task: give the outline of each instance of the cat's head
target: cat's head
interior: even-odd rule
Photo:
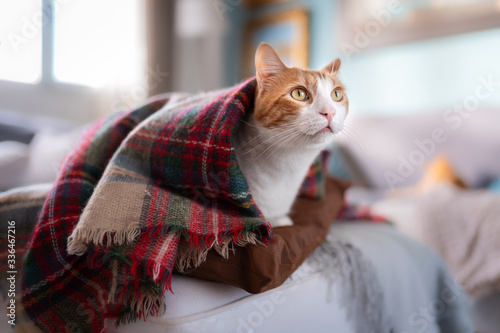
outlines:
[[[342,131],[348,110],[348,101],[343,84],[339,80],[337,75],[341,62],[337,59],[319,71],[286,67],[273,48],[267,44],[262,43],[257,50],[255,58],[256,72],[258,85],[255,103],[255,119],[263,128],[296,137],[295,144],[305,144],[320,145],[330,143],[335,133]]]

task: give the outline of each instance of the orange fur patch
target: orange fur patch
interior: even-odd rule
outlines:
[[[298,68],[287,68],[274,75],[261,81],[262,89],[257,86],[257,93],[255,101],[255,119],[265,127],[269,128],[283,125],[295,121],[301,110],[307,103],[311,103],[314,100],[320,78],[329,79],[333,82],[334,87],[340,89],[344,96],[340,103],[344,104],[347,111],[349,102],[345,92],[345,88],[336,75],[336,70],[332,76],[331,73],[325,70],[318,71]],[[296,88],[301,88],[306,89],[309,99],[305,101],[299,101],[295,100],[290,96],[290,92]],[[341,62],[335,62],[337,69]]]

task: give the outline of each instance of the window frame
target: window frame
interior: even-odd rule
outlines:
[[[34,83],[20,82],[0,79],[0,110],[18,112],[27,116],[32,115],[53,117],[67,120],[76,124],[83,124],[92,121],[99,116],[98,106],[100,97],[98,90],[88,86],[69,82],[63,82],[56,80],[53,72],[54,64],[54,8],[56,0],[42,0],[42,47],[41,54],[42,60],[40,81]]]

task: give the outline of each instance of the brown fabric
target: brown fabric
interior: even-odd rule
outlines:
[[[293,226],[280,227],[274,228],[275,241],[268,246],[256,245],[248,245],[244,247],[236,247],[234,253],[226,260],[215,251],[209,252],[207,260],[187,275],[203,279],[226,283],[243,289],[251,293],[260,293],[279,286],[293,273],[314,250],[325,241],[330,226],[342,207],[344,193],[349,185],[345,182],[327,177],[326,182],[326,193],[323,199],[317,200],[298,198],[293,206],[291,217],[294,222]]]

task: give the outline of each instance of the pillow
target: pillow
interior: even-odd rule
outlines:
[[[451,184],[463,189],[467,188],[467,187],[460,177],[456,174],[447,157],[443,156],[438,156],[431,161],[428,165],[421,180],[417,184],[413,186],[395,189],[389,193],[389,197],[396,198],[415,198],[423,195],[438,185],[444,183]]]
[[[446,182],[454,185],[461,188],[466,188],[465,183],[457,175],[451,165],[448,158],[444,156],[439,156],[434,159],[431,162],[428,166],[424,175],[424,178],[419,182],[419,186],[421,190],[425,192],[426,190],[440,182]]]
[[[84,126],[79,128],[64,131],[49,129],[42,130],[36,133],[29,147],[30,153],[28,165],[28,169],[26,175],[25,185],[53,182],[57,175],[59,166],[63,159],[72,149],[84,130]]]
[[[23,183],[26,171],[26,165],[28,160],[29,152],[28,145],[19,142],[11,141],[0,142],[0,192],[14,187],[21,186]]]
[[[469,187],[478,187],[487,185],[490,180],[500,177],[500,132],[497,127],[500,122],[500,113],[498,109],[489,109],[480,107],[476,110],[472,116],[463,121],[458,129],[449,128],[451,123],[442,118],[442,110],[428,110],[424,112],[394,116],[356,116],[348,117],[349,125],[354,140],[342,140],[342,144],[352,158],[370,187],[381,188],[394,188],[415,185],[425,172],[424,163],[441,154],[445,154],[453,167]],[[400,177],[395,180],[393,176]]]
[[[429,163],[425,171],[423,178],[414,186],[406,188],[396,189],[392,192],[388,192],[388,197],[373,204],[372,208],[372,212],[379,215],[384,216],[389,220],[402,232],[413,237],[418,234],[418,229],[422,219],[419,213],[418,203],[421,197],[441,184],[450,184],[465,190],[466,186],[459,176],[458,177],[446,156],[438,156]]]

